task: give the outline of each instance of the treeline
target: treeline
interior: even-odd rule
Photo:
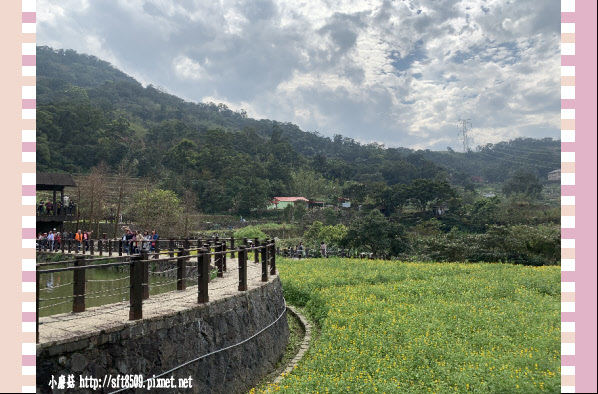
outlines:
[[[141,223],[159,223],[167,231],[188,233],[194,229],[189,219],[193,213],[243,215],[289,222],[301,221],[300,229],[314,242],[312,226],[319,221],[326,227],[345,226],[346,237],[338,237],[339,227],[335,231],[338,246],[361,247],[372,252],[449,261],[474,261],[499,260],[554,263],[554,259],[543,256],[542,236],[554,241],[554,227],[561,218],[556,210],[538,202],[542,197],[543,182],[549,172],[560,167],[560,142],[548,138],[540,140],[527,138],[487,145],[466,153],[388,148],[378,144],[362,144],[341,135],[328,138],[316,132],[304,132],[291,123],[250,119],[243,110],[233,111],[223,104],[187,102],[152,85],[144,87],[132,78],[97,58],[72,51],[37,47],[37,170],[89,174],[92,183],[109,176],[124,180],[128,177],[143,178],[147,185],[140,193],[130,191],[115,201],[99,200],[96,192],[80,196],[82,213],[98,228],[108,208],[115,217],[124,214]],[[283,212],[266,211],[266,204],[274,196],[299,196],[337,206],[340,197],[351,200],[352,208],[348,210],[287,210]],[[488,183],[500,183],[501,199],[482,198],[476,189]],[[367,223],[375,223],[376,231],[384,233],[381,246],[366,238]],[[538,236],[518,245],[517,235]],[[143,214],[164,211],[164,218]]]

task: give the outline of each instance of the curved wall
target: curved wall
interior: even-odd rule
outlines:
[[[103,385],[105,376],[143,375],[145,379],[161,374],[198,357],[232,346],[228,349],[208,356],[165,375],[165,379],[172,376],[177,385],[179,378],[191,378],[192,388],[179,391],[201,393],[243,393],[254,387],[261,378],[272,371],[285,352],[289,336],[284,299],[280,279],[276,277],[260,287],[167,316],[144,320],[122,326],[109,332],[102,331],[89,336],[59,343],[38,344],[37,353],[37,392],[51,392],[48,383],[53,377],[58,382],[58,376],[74,375],[77,388],[81,378],[89,377],[98,378]],[[275,321],[273,325],[251,339],[239,345],[235,345],[246,340]]]

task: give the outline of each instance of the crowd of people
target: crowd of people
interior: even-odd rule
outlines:
[[[320,256],[325,258],[329,257],[327,255],[327,247],[325,243],[326,242],[321,242],[320,247]],[[297,253],[304,257],[306,256],[306,251],[302,242],[301,241],[297,247],[296,246]]]
[[[125,250],[126,250],[127,254],[137,254],[144,250],[152,253],[155,249],[156,243],[158,241],[159,237],[155,229],[151,231],[146,230],[142,232],[138,230],[131,230],[129,227],[125,226],[122,228],[124,232],[123,238]]]
[[[37,245],[38,249],[49,249],[53,251],[61,248],[62,242],[69,240],[77,240],[77,250],[80,251],[82,247],[87,251],[89,250],[89,241],[91,238],[92,231],[86,231],[78,230],[77,233],[70,233],[64,230],[62,233],[55,228],[48,232],[39,232],[37,238]]]
[[[61,244],[67,240],[74,240],[77,252],[84,251],[89,251],[90,243],[93,231],[86,231],[79,230],[75,233],[63,232],[57,231],[55,227],[53,230],[46,233],[39,232],[37,238],[37,246],[38,250],[44,250],[48,249],[54,251],[61,248]],[[122,228],[124,232],[123,239],[123,245],[127,254],[137,254],[144,250],[149,252],[153,252],[159,237],[155,229],[151,231],[144,231],[143,234],[139,231],[134,231],[126,226]]]
[[[74,215],[76,212],[76,204],[72,200],[67,204],[63,205],[61,201],[56,201],[56,211],[55,215]],[[49,200],[45,202],[41,199],[38,204],[37,211],[37,215],[40,216],[45,215],[49,216],[54,215],[54,203]]]

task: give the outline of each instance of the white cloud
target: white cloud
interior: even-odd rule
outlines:
[[[190,100],[224,102],[232,109],[245,109],[249,116],[294,122],[307,131],[316,130],[325,135],[340,133],[351,138],[384,142],[388,146],[426,147],[444,149],[453,136],[458,117],[473,118],[475,125],[472,131],[478,144],[519,136],[560,137],[558,121],[560,73],[558,4],[538,3],[531,0],[514,2],[471,0],[458,1],[414,0],[401,2],[367,1],[288,2],[223,0],[219,2],[120,0],[116,3],[85,2],[83,7],[67,6],[65,2],[39,0],[38,5],[38,43],[90,53],[109,61],[142,82],[166,87],[172,93]]]
[[[182,55],[174,59],[173,60],[173,66],[177,75],[178,76],[183,79],[194,80],[198,80],[202,79],[204,72],[205,72],[199,64],[186,56]]]

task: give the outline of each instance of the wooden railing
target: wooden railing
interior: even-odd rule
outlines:
[[[161,252],[159,248],[160,243],[168,242],[168,249],[169,257],[159,259],[160,262],[175,262],[177,274],[177,291],[182,291],[186,289],[186,270],[188,261],[195,261],[197,268],[197,303],[204,303],[209,302],[209,288],[210,276],[209,267],[212,262],[217,269],[217,277],[222,277],[227,270],[226,257],[238,254],[238,291],[246,291],[248,287],[247,267],[248,251],[254,251],[256,264],[261,257],[261,282],[267,282],[269,275],[276,275],[276,248],[274,240],[265,240],[261,243],[256,239],[250,244],[247,239],[242,240],[245,244],[234,249],[234,239],[199,239],[193,241],[196,247],[192,247],[192,242],[188,240],[146,241],[156,243],[157,249],[153,254],[144,249],[138,254],[122,256],[122,241],[118,245],[118,251],[121,255],[112,257],[88,257],[78,253],[73,260],[54,262],[45,262],[36,264],[36,341],[39,342],[40,275],[43,274],[73,271],[73,280],[72,313],[80,313],[85,311],[86,270],[113,267],[129,267],[129,320],[138,320],[143,318],[142,301],[150,297],[149,270],[149,262],[155,262]],[[73,265],[70,267],[39,269],[43,267],[51,267],[57,265]],[[100,239],[98,250],[102,253],[103,244]],[[227,240],[232,241],[231,249],[227,248]],[[96,263],[115,260],[121,261],[100,264]],[[89,249],[93,254],[93,240]]]

